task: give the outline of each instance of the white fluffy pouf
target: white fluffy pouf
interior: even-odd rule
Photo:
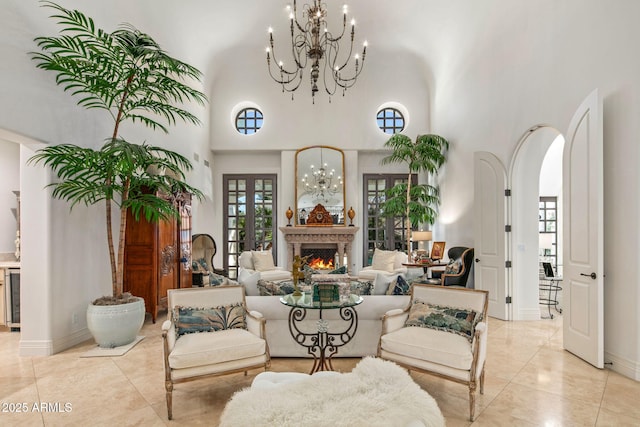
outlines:
[[[338,375],[314,375],[295,381],[286,381],[274,387],[255,387],[245,389],[236,393],[227,404],[221,416],[220,426],[225,427],[268,426],[310,426],[316,427],[331,426],[409,426],[422,425],[430,427],[445,426],[444,418],[435,400],[412,380],[406,370],[391,362],[371,357],[361,360],[352,372]]]

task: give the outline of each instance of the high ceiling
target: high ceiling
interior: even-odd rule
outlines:
[[[184,0],[179,2],[170,0],[107,0],[103,1],[59,0],[58,3],[68,8],[76,8],[95,19],[97,25],[110,32],[121,22],[128,22],[156,38],[165,49],[201,69],[206,74],[234,59],[228,55],[231,50],[238,56],[254,55],[263,57],[268,38],[267,27],[273,27],[276,40],[283,45],[287,40],[289,31],[286,1],[245,0]],[[446,41],[456,33],[446,31],[458,25],[466,25],[464,16],[473,16],[478,21],[491,10],[490,4],[506,2],[498,0],[484,0],[481,7],[474,1],[443,2],[432,0],[404,0],[393,3],[367,0],[353,0],[348,2],[349,16],[356,19],[356,44],[360,45],[365,40],[369,42],[368,55],[391,55],[395,52],[407,50],[432,60],[450,44]],[[45,34],[56,31],[52,21],[47,18],[51,11],[45,8],[39,8],[36,1],[11,0],[2,6],[7,21],[20,24],[22,30],[34,34]],[[343,2],[327,1],[332,29],[338,30],[341,24]],[[298,5],[299,11],[305,3],[301,1]]]

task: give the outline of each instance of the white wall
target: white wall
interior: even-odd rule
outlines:
[[[215,62],[212,71],[213,79],[211,87],[211,149],[215,151],[293,150],[312,145],[326,145],[338,147],[344,150],[380,150],[388,137],[377,128],[375,117],[379,106],[387,102],[399,102],[409,110],[410,115],[405,133],[412,138],[429,130],[429,89],[423,74],[407,70],[418,70],[423,66],[414,55],[404,52],[381,52],[367,59],[366,69],[354,87],[348,90],[345,96],[334,96],[329,104],[327,95],[319,91],[315,104],[312,104],[307,74],[293,102],[289,93],[283,94],[279,86],[268,75],[264,58],[260,55],[238,55],[234,53],[239,47],[227,52],[229,60]],[[254,101],[264,114],[264,126],[258,133],[249,136],[240,134],[234,128],[232,112],[237,104],[247,101]],[[248,70],[261,70],[252,75],[252,82],[240,77]]]
[[[599,88],[604,100],[605,268],[605,360],[614,362],[613,369],[640,380],[640,361],[638,240],[639,230],[638,190],[631,190],[630,183],[639,183],[638,161],[640,157],[637,143],[639,130],[636,118],[640,115],[640,57],[629,54],[630,41],[640,38],[640,30],[634,22],[640,11],[640,3],[629,1],[604,2],[594,1],[566,1],[510,2],[496,1],[482,3],[485,12],[473,17],[477,10],[458,10],[456,31],[440,34],[444,45],[451,38],[466,38],[474,42],[431,58],[439,65],[435,77],[437,82],[434,112],[434,128],[451,139],[459,149],[449,158],[447,184],[443,190],[443,208],[473,198],[470,154],[477,150],[492,151],[507,165],[521,134],[532,125],[546,123],[562,131],[566,130],[574,111],[594,88]],[[473,214],[469,207],[450,228],[467,228]]]
[[[20,153],[18,144],[0,139],[0,169],[1,173],[0,186],[0,253],[14,253],[15,247],[16,232],[18,228],[16,217],[18,206],[17,200],[13,191],[18,191],[20,187],[19,168],[19,158]]]

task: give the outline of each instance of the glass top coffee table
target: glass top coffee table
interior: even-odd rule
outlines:
[[[291,307],[288,320],[289,329],[294,341],[307,349],[308,354],[314,357],[314,363],[310,373],[329,370],[333,372],[332,357],[337,353],[339,348],[350,342],[357,330],[358,324],[358,318],[355,306],[363,302],[363,297],[353,294],[342,297],[338,300],[329,302],[313,301],[312,294],[307,292],[298,297],[291,294],[280,297],[280,303]],[[329,322],[322,317],[325,309],[338,309],[340,317],[345,323],[345,327],[338,331],[329,332]],[[303,330],[300,326],[307,314],[307,310],[318,310],[319,317],[316,331]]]

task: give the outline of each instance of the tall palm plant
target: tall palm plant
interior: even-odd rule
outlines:
[[[408,168],[408,178],[406,183],[399,183],[388,190],[386,199],[382,206],[382,215],[387,216],[404,216],[408,255],[410,256],[411,248],[411,233],[412,225],[427,223],[432,225],[437,217],[437,208],[440,202],[438,187],[428,184],[411,185],[412,174],[423,172],[435,175],[446,160],[445,154],[449,147],[449,142],[441,136],[431,134],[419,135],[414,142],[407,136],[400,134],[395,134],[383,145],[387,148],[392,149],[392,153],[381,160],[382,164],[404,163]]]
[[[57,84],[78,98],[78,105],[91,109],[105,110],[113,124],[113,132],[99,150],[68,144],[50,146],[38,151],[30,161],[50,166],[61,181],[52,183],[54,197],[70,202],[72,208],[78,204],[91,205],[105,201],[107,236],[114,298],[123,293],[124,248],[127,213],[130,209],[137,221],[141,213],[149,221],[157,221],[179,215],[173,203],[160,195],[186,191],[198,197],[203,196],[198,190],[186,184],[184,172],[192,168],[188,159],[180,154],[152,145],[130,143],[120,136],[120,125],[125,122],[140,123],[152,129],[168,133],[168,126],[175,124],[178,119],[193,124],[200,124],[200,120],[192,113],[175,105],[193,101],[203,106],[207,96],[188,85],[187,81],[198,81],[202,74],[195,68],[170,56],[148,35],[127,24],[110,33],[96,27],[91,18],[76,10],[69,10],[46,0],[43,5],[56,11],[52,16],[60,27],[60,35],[34,39],[41,51],[30,53],[38,68],[55,72]],[[112,203],[120,208],[120,223],[117,260],[113,240]]]

